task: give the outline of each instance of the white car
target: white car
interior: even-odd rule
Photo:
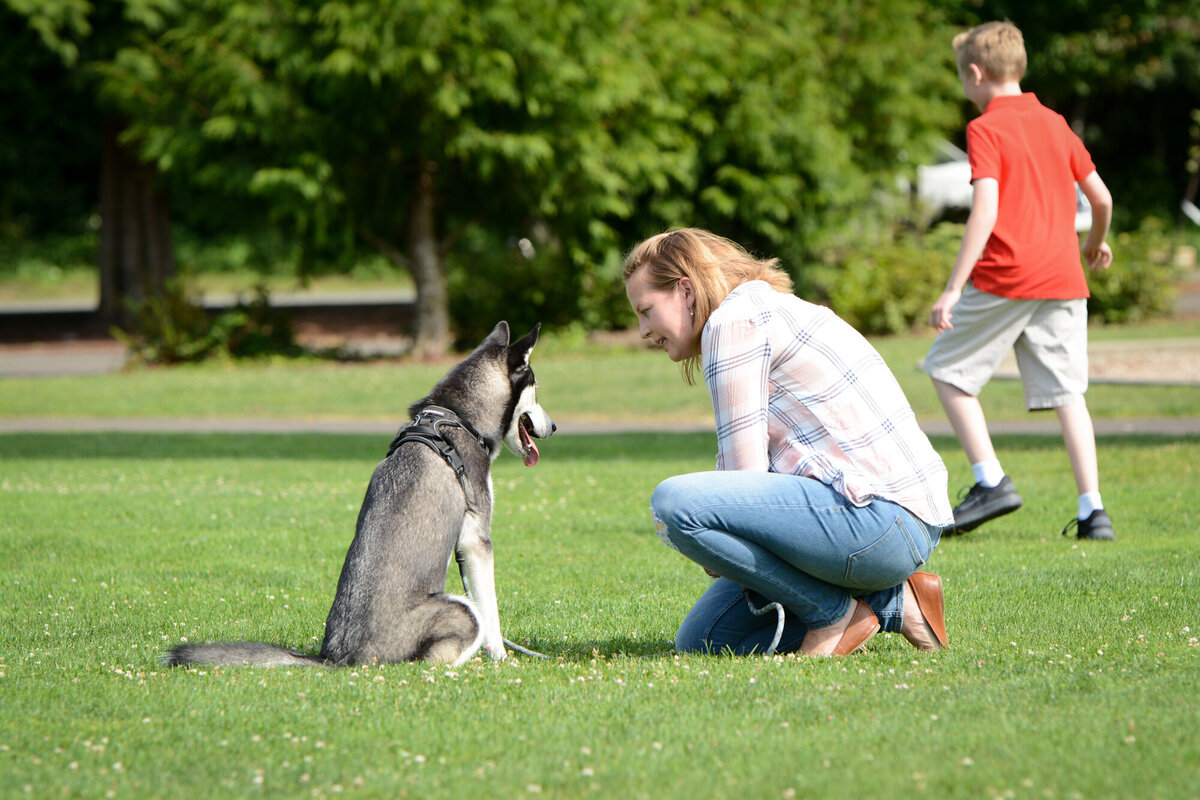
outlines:
[[[971,181],[971,170],[966,153],[948,141],[943,141],[939,148],[939,156],[936,164],[917,167],[917,194],[935,218],[946,211],[956,209],[971,209],[973,191]],[[1091,207],[1080,189],[1076,184],[1076,207],[1075,228],[1077,232],[1090,230],[1092,222]]]

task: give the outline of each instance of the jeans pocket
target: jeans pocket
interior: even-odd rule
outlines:
[[[850,586],[868,590],[886,589],[901,583],[927,559],[932,549],[928,532],[923,524],[909,524],[901,517],[896,517],[894,521],[877,541],[849,556],[846,567],[846,582]]]

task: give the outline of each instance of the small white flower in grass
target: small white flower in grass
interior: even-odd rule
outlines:
[[[969,757],[963,757],[959,762],[961,766],[970,767],[974,765],[974,761]]]
[[[589,767],[586,767],[581,770],[581,776],[586,777],[593,777],[595,773],[593,768]]]

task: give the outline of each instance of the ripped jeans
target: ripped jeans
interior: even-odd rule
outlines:
[[[860,508],[820,481],[799,476],[747,471],[716,471],[675,476],[659,484],[650,501],[655,522],[665,542],[690,559],[722,577],[714,582],[688,614],[677,633],[676,648],[679,652],[731,650],[740,654],[766,649],[775,632],[776,614],[753,615],[742,592],[746,589],[758,607],[777,600],[787,611],[779,652],[796,651],[808,630],[831,626],[848,612],[852,597],[859,597],[875,611],[883,630],[899,632],[903,620],[903,582],[927,560],[940,538],[940,529],[926,523],[896,504],[878,499]]]

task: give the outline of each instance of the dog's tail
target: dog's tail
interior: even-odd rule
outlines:
[[[213,643],[177,645],[162,656],[163,662],[168,666],[280,666],[325,666],[325,661],[320,656],[300,653],[285,648],[258,642],[218,642]]]

